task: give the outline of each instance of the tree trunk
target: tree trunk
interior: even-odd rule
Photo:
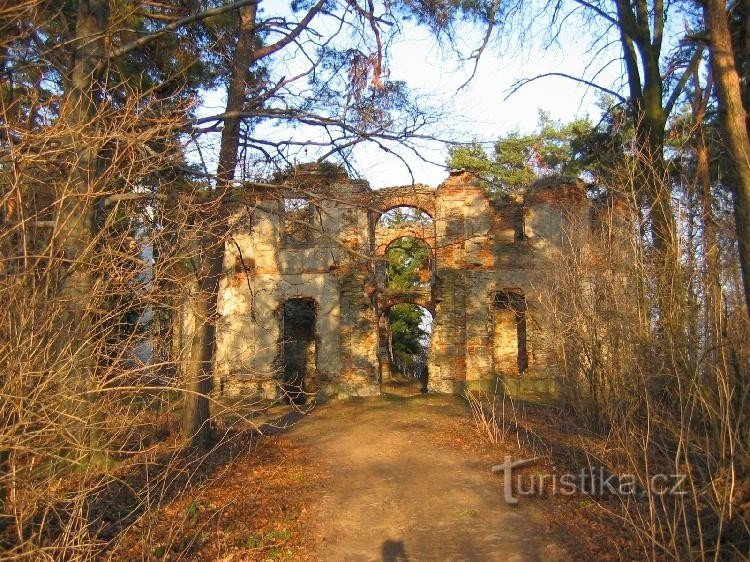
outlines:
[[[712,88],[712,81],[710,77],[705,88],[700,85],[698,72],[693,77],[695,89],[691,103],[694,130],[692,137],[696,158],[694,185],[698,197],[702,232],[702,243],[704,255],[704,269],[703,284],[705,295],[704,312],[707,331],[706,336],[707,353],[709,358],[708,367],[713,369],[718,362],[719,342],[723,330],[722,295],[717,222],[713,210],[712,182],[710,175],[710,150],[706,137],[705,116]]]
[[[199,257],[201,265],[197,273],[198,281],[196,294],[192,301],[192,313],[194,321],[193,334],[189,357],[184,372],[186,379],[186,391],[182,425],[183,438],[190,446],[200,449],[206,448],[210,441],[210,411],[208,395],[211,391],[215,345],[218,288],[223,264],[223,238],[214,235],[212,223],[207,225],[207,231],[200,239],[201,250],[205,253]]]
[[[709,335],[713,346],[718,345],[718,336],[721,332],[720,320],[722,294],[720,276],[719,252],[716,219],[713,212],[713,202],[709,169],[709,150],[705,141],[701,122],[696,122],[698,129],[696,136],[696,156],[697,160],[696,175],[696,180],[700,204],[701,222],[705,264],[706,317],[711,331]]]
[[[208,397],[212,383],[216,343],[216,322],[219,284],[224,262],[224,226],[222,202],[230,192],[238,157],[240,116],[235,115],[242,110],[246,100],[246,87],[248,82],[250,66],[253,62],[257,5],[253,4],[240,9],[240,21],[237,44],[227,94],[226,113],[233,116],[225,118],[222,132],[217,170],[216,196],[209,212],[219,215],[205,222],[206,233],[201,237],[201,266],[198,271],[198,291],[193,304],[195,323],[189,361],[186,370],[186,397],[182,429],[183,437],[192,447],[205,448],[210,440],[209,422],[210,412]]]
[[[724,141],[730,155],[735,174],[735,184],[733,188],[735,220],[739,257],[745,296],[746,311],[750,316],[750,143],[746,123],[747,115],[742,103],[740,81],[736,67],[727,17],[725,0],[705,0],[704,13],[709,30],[711,53],[711,66],[719,102],[720,120],[725,133]]]
[[[95,345],[91,331],[91,292],[93,288],[92,274],[85,262],[93,241],[92,230],[98,148],[92,128],[97,108],[95,67],[105,54],[104,36],[106,31],[109,11],[108,0],[81,0],[78,5],[75,34],[77,43],[68,91],[65,97],[61,119],[68,129],[65,140],[72,160],[67,183],[63,181],[57,200],[55,243],[62,253],[64,273],[60,290],[64,308],[59,336],[59,347],[63,353],[74,352],[70,390],[74,392],[67,406],[80,426],[75,432],[82,455],[94,460],[100,456],[97,452],[97,425],[92,417],[89,393],[96,364]]]
[[[639,195],[649,211],[649,223],[653,249],[653,262],[656,269],[659,317],[659,329],[664,335],[668,330],[668,326],[677,321],[674,317],[680,310],[680,305],[682,286],[676,224],[672,205],[670,184],[666,177],[666,164],[664,158],[664,138],[669,109],[665,106],[663,81],[659,65],[663,24],[663,13],[659,16],[654,15],[651,29],[647,15],[651,12],[645,0],[630,2],[626,0],[616,0],[617,15],[624,62],[627,76],[636,134],[636,159],[634,183]]]

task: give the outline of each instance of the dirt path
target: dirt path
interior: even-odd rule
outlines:
[[[312,519],[325,539],[318,547],[315,559],[328,562],[383,561],[556,561],[568,560],[564,550],[551,534],[538,507],[528,502],[509,507],[503,500],[501,478],[492,474],[488,465],[469,453],[441,443],[439,432],[468,412],[463,403],[455,397],[427,396],[410,398],[386,396],[368,399],[353,399],[321,406],[307,419],[292,429],[288,435],[308,451],[326,477],[313,508]]]

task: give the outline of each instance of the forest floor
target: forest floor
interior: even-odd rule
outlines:
[[[263,437],[246,430],[231,438],[231,452],[213,452],[211,470],[173,500],[132,526],[110,555],[119,560],[264,561],[268,560],[413,562],[426,561],[501,561],[634,560],[626,537],[601,505],[583,496],[523,496],[515,506],[504,502],[503,476],[490,470],[510,454],[514,460],[534,456],[542,449],[546,458],[519,472],[555,471],[550,459],[563,456],[542,433],[555,431],[560,422],[553,410],[531,406],[529,412],[513,412],[533,421],[533,428],[504,433],[499,443],[488,443],[478,431],[466,400],[459,396],[420,395],[417,390],[400,386],[395,393],[317,404],[304,415],[287,412],[274,427],[266,426]]]

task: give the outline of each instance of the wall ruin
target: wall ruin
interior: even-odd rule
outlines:
[[[366,182],[350,179],[340,170],[322,172],[313,165],[295,170],[299,189],[286,193],[283,186],[256,188],[247,195],[248,202],[233,215],[231,237],[226,246],[225,275],[221,282],[214,389],[223,394],[259,393],[268,398],[279,398],[286,376],[281,363],[291,328],[284,327],[285,303],[295,298],[314,306],[314,333],[292,345],[306,349],[305,391],[328,397],[377,395],[390,370],[378,319],[392,305],[403,302],[422,305],[434,316],[428,366],[431,392],[456,393],[470,387],[492,388],[500,378],[506,387],[548,391],[553,378],[543,340],[545,321],[539,293],[550,273],[550,254],[564,250],[564,227],[572,218],[587,219],[590,205],[581,182],[550,182],[530,188],[523,196],[499,204],[491,202],[479,179],[468,173],[455,170],[437,189],[420,185],[371,190]],[[405,235],[422,239],[432,252],[430,284],[407,292],[385,287],[384,256],[389,244]],[[385,211],[402,206],[418,208],[433,218],[429,226],[385,226],[377,221]]]

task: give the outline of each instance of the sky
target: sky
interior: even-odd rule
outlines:
[[[477,140],[490,143],[502,135],[515,130],[530,132],[536,127],[540,109],[549,112],[552,118],[567,122],[587,115],[595,121],[601,113],[596,104],[598,92],[565,78],[549,77],[528,84],[509,97],[510,90],[517,80],[548,72],[563,72],[582,77],[587,60],[586,44],[563,37],[563,49],[545,50],[534,44],[524,53],[502,52],[498,49],[487,49],[483,55],[476,74],[466,87],[459,89],[470,76],[474,64],[457,61],[454,53],[443,53],[426,31],[413,29],[394,45],[392,52],[391,79],[404,80],[416,91],[433,97],[435,103],[442,106],[446,114],[446,129],[453,139],[462,142]],[[411,176],[405,166],[394,159],[384,159],[380,150],[360,148],[357,159],[361,172],[374,188],[412,183]],[[424,152],[424,157],[438,164],[425,163],[413,156],[407,156],[416,182],[435,186],[448,177],[444,164],[448,151],[443,143],[435,143]],[[621,76],[619,65],[612,65],[600,78],[601,83],[611,87]],[[477,33],[467,39],[478,44],[479,39]]]
[[[548,111],[552,118],[565,122],[588,115],[595,122],[601,113],[596,105],[597,91],[560,77],[545,78],[528,84],[509,97],[510,90],[517,80],[548,72],[563,72],[577,76],[589,75],[586,64],[590,57],[586,52],[587,44],[581,37],[589,37],[589,30],[569,29],[559,37],[559,47],[546,50],[540,47],[541,38],[531,39],[520,49],[502,48],[493,43],[484,52],[474,79],[461,89],[471,75],[473,62],[460,61],[456,52],[439,47],[428,31],[407,23],[390,49],[389,79],[406,81],[411,90],[427,99],[429,104],[440,108],[443,115],[436,135],[458,142],[486,141],[488,147],[500,136],[515,130],[530,132],[535,128],[540,110]],[[373,145],[361,144],[354,150],[354,161],[357,172],[374,188],[421,183],[436,186],[447,178],[445,163],[448,153],[445,143],[431,142],[421,146],[420,157],[407,151],[400,152],[408,167],[396,157],[391,157]],[[464,26],[457,35],[462,41],[461,52],[470,53],[481,41],[481,30]],[[207,92],[200,113],[207,115],[220,113],[223,106],[222,93]],[[597,78],[597,82],[614,89],[622,74],[619,62],[611,65]],[[293,134],[277,127],[270,127],[261,134],[276,135]],[[214,159],[210,145],[204,148],[203,155],[211,164]],[[309,160],[314,160],[314,153],[310,150]],[[302,163],[305,154],[298,156]]]

